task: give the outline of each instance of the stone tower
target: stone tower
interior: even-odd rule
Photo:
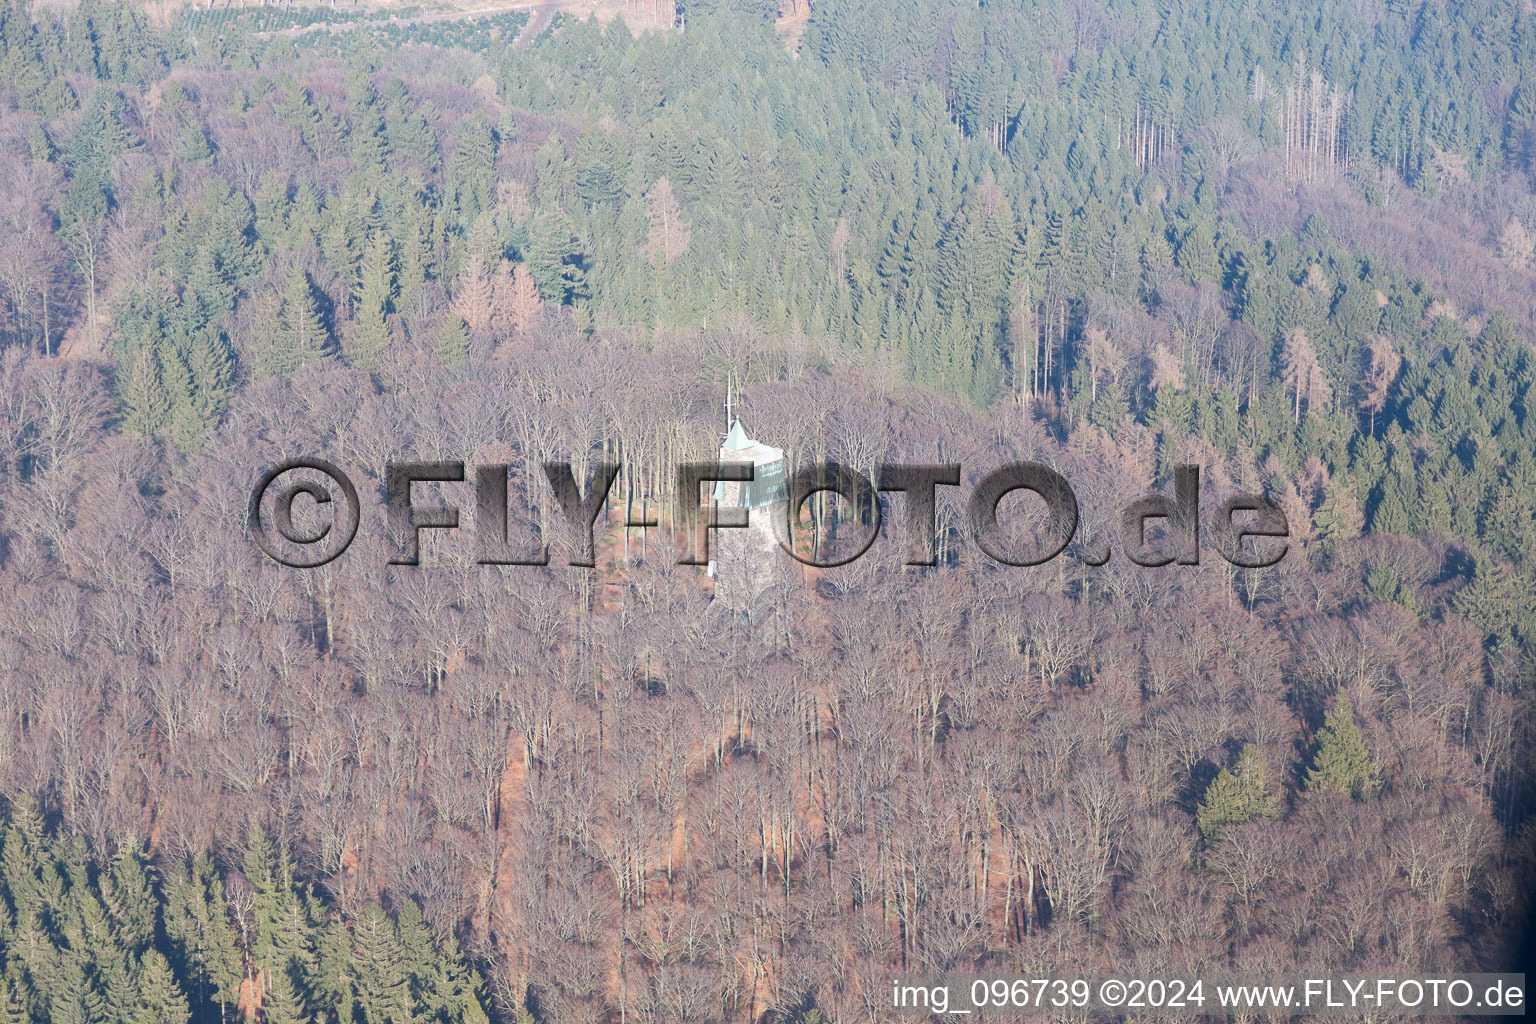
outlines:
[[[715,531],[709,572],[715,579],[715,599],[736,614],[750,616],[758,599],[782,572],[788,556],[781,550],[775,525],[784,521],[787,498],[784,451],[749,438],[737,418],[733,420],[718,455],[721,464],[750,462],[754,468],[754,478],[751,482],[717,481],[711,497],[720,508],[746,508],[749,517],[746,528],[726,528]]]

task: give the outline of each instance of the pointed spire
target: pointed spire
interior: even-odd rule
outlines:
[[[738,451],[743,451],[753,446],[754,442],[747,436],[738,419],[733,419],[729,432],[724,440],[722,447],[727,450]]]

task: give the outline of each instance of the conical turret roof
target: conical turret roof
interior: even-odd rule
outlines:
[[[748,437],[742,427],[738,417],[732,423],[730,430],[723,443],[722,448],[734,451],[744,451],[754,446],[755,442]]]

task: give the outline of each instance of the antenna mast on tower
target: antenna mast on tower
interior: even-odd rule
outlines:
[[[731,371],[728,371],[727,392],[725,404],[726,420],[726,432],[728,433],[733,422],[733,411],[732,394],[733,380]]]

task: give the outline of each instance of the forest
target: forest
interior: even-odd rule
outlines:
[[[815,0],[686,0],[654,30],[656,0],[536,23],[519,10],[441,21],[353,6],[189,7],[168,17],[127,0],[3,1],[0,40],[0,1020],[92,1024],[834,1024],[889,1021],[892,972],[1423,972],[1521,970],[1536,886],[1536,12],[1502,0],[1322,0],[1307,8],[1243,0]],[[836,569],[785,564],[751,616],[724,612],[702,567],[688,566],[674,466],[717,457],[728,394],[746,429],[799,464],[960,463],[963,487],[939,489],[937,566],[903,565],[898,496],[870,553]],[[1199,465],[1208,509],[1239,490],[1271,495],[1291,525],[1288,555],[1274,567],[1101,565],[1068,555],[1029,569],[989,561],[972,543],[962,497],[1000,463],[1049,464],[1077,491],[1084,539],[1116,537],[1115,511]],[[511,532],[561,543],[561,512],[540,465],[621,463],[592,568],[477,565],[472,531],[424,531],[420,566],[389,565],[384,469],[409,460],[509,465]],[[246,501],[263,467],[294,456],[332,460],[364,491],[358,541],[334,563],[302,571],[268,560],[246,535]],[[822,496],[815,521],[830,538],[859,512]],[[416,490],[472,510],[470,482]]]

